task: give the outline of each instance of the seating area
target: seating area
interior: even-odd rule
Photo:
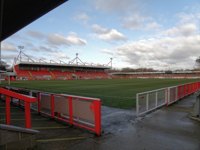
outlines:
[[[65,71],[53,70],[55,71],[50,71],[51,75],[52,75],[52,79],[63,80],[69,80],[73,78],[71,78],[72,74],[71,72]]]
[[[23,80],[31,80],[32,78],[29,72],[30,71],[22,70],[18,70],[16,71],[17,77],[18,79]]]
[[[75,72],[75,75],[77,75],[78,79],[108,79],[109,77],[109,75],[105,72],[100,72],[86,71],[87,72],[81,71],[83,72],[77,71],[79,72]]]
[[[66,80],[83,79],[106,79],[110,78],[109,74],[104,71],[89,70],[85,69],[81,70],[70,70],[48,69],[50,70],[46,69],[35,70],[27,69],[25,70],[21,69],[20,70],[18,66],[15,66],[15,70],[14,68],[18,80]]]
[[[29,71],[33,80],[43,80],[44,79],[49,80],[53,78],[53,77],[50,73],[49,71]]]
[[[136,78],[171,78],[180,79],[195,78],[200,78],[200,74],[122,74],[124,75],[120,74],[122,75],[113,75],[112,78],[129,78],[127,79]]]

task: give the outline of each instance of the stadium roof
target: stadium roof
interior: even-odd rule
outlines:
[[[34,62],[21,62],[16,65],[19,65],[34,66],[38,66],[53,67],[63,67],[68,68],[66,67],[71,68],[73,67],[74,68],[83,68],[98,69],[109,69],[112,67],[99,65],[92,66],[94,65],[84,65],[70,64],[54,63],[50,63]]]
[[[143,75],[158,74],[164,74],[168,72],[164,71],[158,71],[156,72],[114,72],[110,74],[115,75]],[[198,73],[196,74],[200,73],[200,71],[191,71],[193,70],[189,71],[183,71],[185,70],[181,71],[173,71],[170,73],[177,74],[191,74]]]
[[[24,27],[32,22],[50,11],[68,0],[1,0],[1,10],[0,14],[1,20],[0,18],[1,24],[1,29],[2,33],[0,33],[0,40],[2,41],[8,37]]]
[[[115,72],[111,74],[114,75],[140,75],[143,74],[141,75],[148,74],[163,74],[166,72],[162,71],[158,71],[160,72]]]

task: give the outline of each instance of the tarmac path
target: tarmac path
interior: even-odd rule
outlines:
[[[168,107],[164,107],[157,110],[143,117],[136,118],[134,110],[125,110],[113,108],[106,107],[102,107],[102,121],[103,133],[101,137],[97,137],[90,133],[84,130],[75,128],[59,122],[55,122],[55,121],[45,117],[40,116],[35,112],[32,113],[33,128],[39,130],[40,132],[37,136],[37,147],[35,147],[35,150],[113,150],[182,150],[200,150],[200,122],[190,119],[190,113],[192,112],[194,103],[196,98],[195,95],[192,95]],[[24,117],[23,110],[18,109],[13,105],[11,109],[12,118],[11,123],[19,126],[24,124]],[[4,109],[4,105],[1,101],[0,106],[0,115],[1,123],[5,118]]]

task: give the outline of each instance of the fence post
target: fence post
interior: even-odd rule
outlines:
[[[10,119],[11,115],[10,110],[10,97],[8,96],[6,96],[6,124],[9,125],[10,125]]]
[[[146,99],[146,110],[150,109],[149,108],[149,94],[148,92]]]
[[[98,102],[97,100],[93,102],[95,106],[95,113],[94,111],[95,115],[94,113],[95,119],[95,132],[97,135],[98,136],[102,135],[101,134],[101,101],[99,100]]]
[[[180,100],[178,98],[178,86],[176,86],[176,90],[175,101],[176,101]]]
[[[41,109],[40,100],[41,102],[41,95],[39,91],[37,94],[38,107],[38,113],[40,113]]]
[[[184,98],[187,94],[187,85],[184,85]]]
[[[138,117],[139,113],[139,94],[136,94],[136,114]]]
[[[72,97],[70,96],[68,97],[69,111],[69,122],[72,126],[73,122],[73,110]]]
[[[54,96],[55,95],[51,94],[51,117],[54,118],[55,116],[54,110],[55,110]]]
[[[30,103],[29,102],[25,102],[25,124],[26,128],[31,128],[31,120],[30,107]]]
[[[156,91],[155,99],[156,105],[156,109],[158,106],[158,91]]]
[[[167,107],[170,103],[170,88],[168,86],[167,91],[168,91],[167,94],[168,92],[167,101]]]

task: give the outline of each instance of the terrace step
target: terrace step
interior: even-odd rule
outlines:
[[[57,149],[64,147],[66,148],[70,148],[73,144],[81,142],[91,137],[91,134],[84,132],[80,129],[76,129],[64,123],[59,122],[41,115],[34,111],[31,111],[32,129],[40,131],[39,132],[39,133],[35,135],[36,141],[37,146],[34,148],[35,150],[39,149],[41,150],[46,149],[50,150]],[[24,110],[15,105],[11,105],[11,124],[14,126],[21,127],[23,128],[25,123],[24,114]],[[0,122],[1,124],[5,124],[5,103],[0,100]],[[12,142],[12,146],[7,146],[8,149],[5,149],[5,145],[0,145],[0,149],[5,150],[11,149],[13,148],[13,144],[20,148],[19,144],[20,146],[24,143],[30,142],[30,138],[28,138],[27,141],[23,139],[23,140],[16,142]],[[27,148],[21,147],[21,149],[25,149]]]

